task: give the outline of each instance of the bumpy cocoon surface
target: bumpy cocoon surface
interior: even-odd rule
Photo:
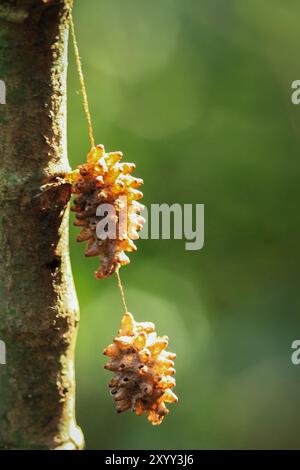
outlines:
[[[171,389],[175,386],[175,379],[171,376],[175,373],[174,364],[175,354],[165,350],[168,345],[168,336],[159,337],[155,332],[155,327],[153,323],[139,323],[135,321],[131,313],[126,312],[123,317],[120,330],[113,343],[104,350],[104,354],[111,358],[104,367],[115,373],[109,384],[112,395],[116,402],[116,408],[118,413],[131,409],[139,416],[145,411],[150,422],[154,425],[160,424],[169,411],[164,403],[173,403],[179,401]]]
[[[139,238],[138,231],[143,227],[144,219],[139,215],[145,206],[136,201],[144,195],[137,189],[144,181],[130,175],[136,166],[132,163],[120,163],[122,152],[105,153],[103,145],[99,145],[90,151],[87,157],[87,163],[80,166],[66,177],[66,182],[71,183],[72,191],[76,195],[72,209],[76,214],[75,225],[81,227],[81,231],[77,238],[78,242],[87,241],[87,248],[85,252],[86,257],[99,256],[101,264],[95,274],[98,279],[107,277],[114,273],[120,266],[128,264],[130,260],[124,252],[131,252],[137,249],[133,241]],[[108,231],[99,233],[99,222],[105,220],[109,222]],[[112,210],[108,213],[100,210],[103,204],[109,205]]]

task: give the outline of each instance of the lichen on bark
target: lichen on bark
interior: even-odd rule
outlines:
[[[0,78],[5,81],[7,91],[6,105],[0,105],[0,339],[6,343],[7,364],[0,366],[0,449],[79,449],[83,447],[83,436],[75,421],[75,406],[74,352],[79,316],[78,305],[71,270],[68,249],[68,187],[58,187],[52,195],[50,206],[39,194],[39,188],[45,179],[69,170],[66,148],[66,84],[68,21],[72,0],[0,0]]]

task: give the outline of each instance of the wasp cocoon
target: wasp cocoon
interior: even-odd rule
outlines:
[[[131,409],[139,416],[145,412],[149,421],[154,425],[159,425],[169,412],[164,403],[174,403],[178,401],[177,397],[171,390],[175,385],[175,380],[172,376],[175,372],[174,366],[175,354],[167,351],[168,341],[167,336],[160,337],[156,334],[154,324],[149,322],[137,323],[130,312],[126,312],[123,317],[120,330],[113,343],[104,350],[104,355],[111,357],[104,367],[115,374],[109,383],[110,391],[116,403],[116,409],[118,413]]]
[[[77,238],[78,242],[87,241],[87,247],[85,253],[86,257],[99,256],[101,264],[95,275],[98,279],[109,277],[121,266],[129,263],[129,259],[124,252],[133,252],[137,249],[133,241],[139,238],[138,232],[142,227],[145,220],[140,214],[145,207],[136,201],[144,195],[138,189],[143,183],[142,179],[134,177],[130,174],[136,166],[132,163],[120,163],[122,156],[121,152],[106,153],[103,145],[99,145],[92,148],[87,157],[87,163],[81,165],[74,171],[67,175],[65,179],[71,186],[72,193],[77,195],[71,209],[75,214],[75,225],[82,229]],[[101,205],[104,209],[103,204],[109,204],[112,208],[113,215],[107,215],[105,221],[109,222],[115,229],[111,232],[105,232],[105,238],[97,233],[97,227],[104,217],[101,211]]]

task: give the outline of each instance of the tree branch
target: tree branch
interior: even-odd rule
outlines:
[[[45,179],[69,170],[66,149],[66,84],[68,17],[73,0],[44,1],[40,0],[0,0],[0,78],[5,82],[7,91],[6,104],[0,106],[0,336],[6,345],[7,365],[0,365],[0,448],[35,449],[78,449],[83,447],[83,436],[75,421],[74,405],[75,397],[74,362],[74,351],[79,314],[76,295],[73,283],[68,252],[68,211],[69,187],[64,186],[52,191],[47,199],[36,197],[40,186]]]

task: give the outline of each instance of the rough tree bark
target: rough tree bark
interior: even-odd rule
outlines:
[[[69,169],[66,151],[66,130],[65,121],[68,18],[73,0],[0,0],[0,79],[5,81],[7,90],[6,105],[0,105],[0,340],[6,341],[7,365],[0,365],[0,449],[79,449],[83,447],[83,436],[75,421],[74,410],[75,385],[74,374],[74,350],[79,312],[71,271],[68,250],[68,188],[64,187],[52,191],[50,207],[45,198],[38,196],[41,183],[47,178]]]

